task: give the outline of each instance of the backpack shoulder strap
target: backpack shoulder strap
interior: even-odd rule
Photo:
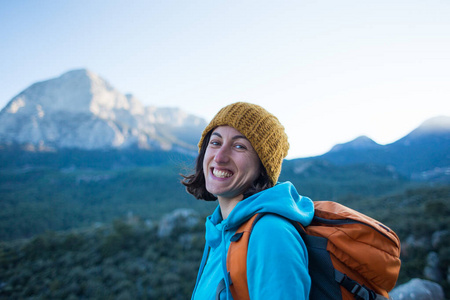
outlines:
[[[267,214],[271,214],[273,213],[259,213],[254,215],[247,221],[242,224],[231,238],[231,242],[227,254],[227,268],[230,285],[230,291],[234,299],[245,300],[250,300],[247,278],[247,258],[249,241],[252,230],[258,221]],[[292,221],[290,222],[299,230],[305,232],[304,227],[299,223]],[[272,214],[282,218],[284,218],[278,214]]]
[[[255,214],[254,216],[240,226],[236,232],[232,237],[227,256],[227,268],[229,277],[231,293],[234,299],[246,300],[250,299],[248,290],[247,277],[247,252],[250,235],[253,228],[256,223],[264,214]]]

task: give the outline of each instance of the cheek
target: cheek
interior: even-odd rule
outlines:
[[[259,177],[260,171],[260,165],[259,158],[252,157],[247,159],[248,164],[246,167],[247,170],[251,170],[251,172],[249,172],[249,179],[251,182],[252,183]]]
[[[253,183],[259,176],[260,172],[259,168],[256,168],[254,172],[252,172],[251,180],[251,184],[253,184]]]

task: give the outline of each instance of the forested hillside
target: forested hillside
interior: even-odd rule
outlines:
[[[92,226],[83,230],[60,232],[49,231],[29,239],[0,243],[0,299],[29,299],[33,298],[66,299],[189,299],[195,279],[203,248],[204,239],[203,216],[189,220],[182,218],[172,219],[173,224],[170,231],[162,233],[160,224],[149,222],[131,215],[107,224]],[[448,298],[450,288],[446,278],[450,262],[450,225],[448,219],[450,208],[448,201],[450,194],[450,187],[427,187],[412,189],[379,197],[348,196],[340,197],[338,201],[363,212],[387,224],[397,232],[402,242],[402,267],[398,283],[403,283],[414,277],[424,278],[429,253],[437,253],[440,259],[439,269],[434,271],[441,273],[440,284],[444,287]],[[441,238],[435,238],[438,232]]]
[[[13,168],[0,170],[0,240],[13,240],[18,238],[31,237],[49,230],[57,231],[90,226],[97,223],[109,223],[130,213],[136,214],[143,219],[157,220],[164,214],[181,207],[192,208],[205,215],[212,211],[216,204],[195,199],[186,193],[184,188],[180,183],[180,173],[188,174],[190,170],[187,164],[180,159],[167,164],[145,167],[121,169],[66,168],[60,169],[55,167]],[[315,200],[335,200],[342,196],[351,195],[364,196],[378,196],[402,190],[414,184],[404,178],[381,167],[355,166],[336,166],[322,162],[311,163],[299,173],[296,166],[286,161],[280,180],[291,180],[302,195],[308,196]]]
[[[214,204],[196,200],[189,196],[180,182],[181,178],[180,173],[181,169],[168,166],[112,170],[76,169],[59,169],[45,168],[13,170],[0,170],[0,240],[10,240],[28,237],[48,231],[57,231],[90,226],[94,224],[111,223],[114,219],[123,217],[130,213],[138,215],[143,219],[157,220],[164,214],[181,207],[188,207],[193,208],[205,214],[213,209]]]
[[[103,225],[83,230],[59,233],[49,232],[27,240],[0,243],[0,299],[188,299],[193,287],[203,244],[202,224],[191,228],[181,226],[175,227],[171,234],[166,236],[158,236],[158,227],[139,220],[125,219],[118,219],[111,224]]]

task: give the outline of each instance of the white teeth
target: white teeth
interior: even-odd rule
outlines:
[[[233,174],[229,172],[217,170],[215,168],[213,171],[214,176],[218,177],[219,178],[227,178],[232,176]]]

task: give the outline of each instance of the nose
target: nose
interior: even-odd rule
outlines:
[[[223,146],[221,148],[217,150],[216,155],[215,153],[214,161],[219,164],[227,163],[229,160],[229,152],[227,148]]]

